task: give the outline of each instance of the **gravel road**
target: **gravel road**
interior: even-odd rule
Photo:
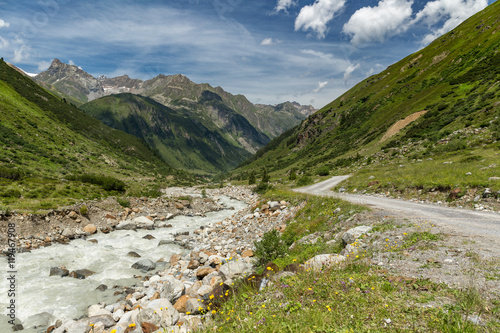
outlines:
[[[389,214],[413,220],[427,221],[440,226],[446,229],[451,233],[456,233],[465,235],[486,237],[492,239],[498,244],[500,244],[500,214],[495,212],[484,212],[469,210],[443,207],[436,205],[423,204],[394,199],[362,195],[355,195],[340,193],[336,193],[330,190],[341,182],[350,176],[335,176],[325,181],[312,185],[295,189],[295,191],[309,194],[336,197],[355,203],[382,210]]]

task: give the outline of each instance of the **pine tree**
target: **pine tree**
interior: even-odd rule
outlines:
[[[256,172],[252,171],[249,176],[248,184],[251,185],[255,184],[256,183],[255,174],[255,173]]]

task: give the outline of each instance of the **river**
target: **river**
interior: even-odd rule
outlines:
[[[142,259],[149,259],[155,262],[162,258],[169,259],[172,254],[179,254],[186,250],[174,244],[158,246],[159,240],[173,240],[173,235],[180,232],[193,231],[199,228],[225,219],[247,205],[243,202],[220,195],[219,200],[227,207],[233,207],[234,210],[226,209],[221,211],[208,213],[206,217],[196,217],[178,216],[171,220],[172,228],[160,228],[153,230],[140,229],[136,231],[120,230],[107,234],[99,233],[83,239],[76,239],[66,245],[56,244],[16,255],[15,292],[16,298],[8,297],[10,285],[6,256],[1,258],[3,276],[0,288],[0,306],[3,310],[1,314],[9,314],[10,299],[15,299],[15,316],[23,323],[26,333],[38,332],[34,329],[26,329],[36,324],[43,326],[47,317],[51,326],[57,318],[63,320],[80,318],[85,315],[87,307],[102,301],[112,305],[120,296],[115,296],[113,286],[132,286],[139,280],[133,276],[146,274],[130,267],[136,262]],[[70,272],[79,269],[88,269],[97,273],[83,280],[67,277],[49,276],[50,267],[65,266]],[[10,318],[1,315],[0,320],[0,332],[12,332],[11,325],[7,322]],[[109,287],[103,292],[95,289],[102,283]],[[126,256],[131,251],[137,252],[142,258]],[[142,238],[149,234],[156,238],[150,240]],[[94,238],[98,243],[89,241]],[[162,269],[159,265],[156,270]]]

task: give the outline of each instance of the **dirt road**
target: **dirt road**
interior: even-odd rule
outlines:
[[[426,221],[437,224],[452,233],[454,232],[473,236],[476,235],[495,239],[496,243],[500,243],[500,214],[492,212],[484,212],[461,209],[443,207],[436,205],[423,204],[394,199],[361,195],[355,195],[340,193],[336,193],[329,190],[350,176],[336,176],[328,180],[312,185],[295,189],[295,191],[309,194],[336,197],[355,203],[383,210],[388,214],[393,214],[396,216],[416,220]]]

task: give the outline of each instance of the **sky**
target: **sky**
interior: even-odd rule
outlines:
[[[428,45],[434,39],[451,30],[467,18],[491,4],[493,0],[274,0],[114,0],[0,0],[0,56],[29,73],[37,73],[47,69],[55,57],[66,63],[75,64],[96,77],[102,75],[112,77],[126,74],[133,78],[147,80],[159,75],[183,74],[196,83],[207,83],[218,86],[233,94],[244,94],[252,103],[275,104],[290,100],[320,108],[334,100],[364,78],[380,72],[390,65]]]

